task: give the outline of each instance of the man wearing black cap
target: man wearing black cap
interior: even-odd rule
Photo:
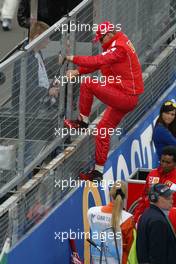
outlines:
[[[173,203],[172,192],[167,185],[158,183],[158,184],[153,185],[149,192],[150,207],[145,210],[139,221],[137,232],[137,241],[136,245],[137,249],[137,255],[139,264],[176,264],[176,237],[171,224],[168,218],[168,213],[171,208]]]

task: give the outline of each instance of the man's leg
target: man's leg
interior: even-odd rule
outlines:
[[[119,86],[106,85],[106,87],[100,83],[94,83],[89,77],[88,80],[81,84],[80,91],[80,100],[79,104],[80,112],[80,120],[74,121],[70,120],[66,120],[65,125],[68,127],[73,127],[77,128],[84,127],[85,123],[87,126],[87,122],[88,118],[91,111],[91,107],[93,102],[93,97],[95,96],[105,104],[109,106],[105,112],[105,113],[97,128],[98,128],[98,135],[96,138],[96,152],[95,156],[96,162],[95,171],[102,173],[104,164],[107,158],[108,150],[109,152],[110,136],[107,129],[114,128],[114,130],[121,120],[125,115],[127,113],[133,110],[137,104],[138,100],[138,96],[134,94],[134,96],[123,93],[123,87]],[[92,177],[90,174],[90,179],[95,178],[94,172]],[[101,175],[98,175],[97,178],[101,178]],[[105,132],[102,136],[103,130]],[[78,122],[78,125],[75,123]]]
[[[65,120],[65,125],[68,127],[81,128],[86,128],[87,125],[88,127],[88,118],[90,114],[93,101],[93,97],[95,96],[101,101],[105,104],[117,110],[124,112],[133,110],[136,105],[137,105],[138,97],[139,96],[135,95],[134,96],[123,93],[123,88],[119,83],[119,86],[109,85],[104,86],[103,84],[93,82],[93,80],[89,78],[87,78],[84,83],[81,84],[80,89],[80,94],[79,105],[80,115],[77,120],[71,121],[73,120]]]
[[[122,119],[127,113],[129,111],[123,112],[110,107],[108,107],[105,112],[101,120],[97,126],[98,131],[98,135],[96,137],[96,142],[95,161],[96,165],[98,165],[97,167],[101,166],[103,171],[103,167],[107,159],[107,157],[109,150],[110,142],[110,138],[112,134],[113,129],[115,134],[116,133],[115,129]]]
[[[105,162],[106,162],[110,144],[110,138],[113,133],[112,132],[116,133],[116,128],[119,123],[122,119],[129,111],[120,111],[110,107],[108,107],[105,111],[105,112],[101,120],[97,126],[96,137],[95,142],[96,140],[95,159],[95,166],[94,170],[86,174],[82,174],[80,175],[81,179],[86,180],[96,180],[100,181],[102,178],[104,166]]]
[[[128,111],[133,110],[136,105],[138,100],[138,96],[133,96],[123,93],[123,88],[121,85],[117,86],[108,85],[104,86],[100,83],[94,83],[89,77],[87,81],[81,84],[80,89],[80,99],[79,103],[80,113],[81,114],[88,117],[91,111],[91,107],[93,102],[93,97],[95,96],[101,101],[105,104],[111,107],[124,112]]]
[[[102,119],[97,127],[98,131],[98,135],[96,137],[95,167],[95,169],[92,174],[88,175],[88,178],[91,179],[100,178],[103,171],[104,165],[106,161],[109,150],[110,142],[110,134],[112,133],[112,129],[116,130],[115,129],[122,119],[126,114],[134,109],[137,104],[138,100],[138,96],[134,96],[122,93],[121,91],[123,87],[119,87],[121,90],[116,87],[110,85],[106,86],[102,86],[100,83],[96,84],[92,82],[88,82],[81,84],[80,97],[80,114],[88,117],[90,113],[93,100],[93,96],[95,96],[104,103],[109,106],[106,110]]]

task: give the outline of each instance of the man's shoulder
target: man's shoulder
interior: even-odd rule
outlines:
[[[176,168],[174,168],[170,173],[175,175],[176,171]]]
[[[163,138],[163,137],[168,135],[171,134],[170,130],[162,124],[158,123],[160,124],[158,124],[154,127],[154,131],[153,132],[154,137],[161,138],[159,137]]]
[[[116,33],[117,37],[116,40],[118,40],[125,41],[130,39],[128,37],[124,32],[120,31],[118,33],[117,31],[117,35]]]
[[[166,222],[164,215],[162,212],[157,206],[151,205],[149,208],[145,209],[145,210],[141,218],[141,221],[145,221],[149,223],[158,222]]]
[[[159,177],[161,172],[161,168],[159,167],[156,168],[151,170],[147,176],[147,180],[148,179],[151,177]],[[157,182],[156,181],[156,183],[157,183]]]
[[[32,51],[28,53],[27,58],[27,63],[28,67],[33,68],[31,69],[36,68],[37,65],[38,67],[38,59],[40,55],[39,53],[34,53],[36,52]]]
[[[114,46],[118,47],[116,46],[120,46],[124,47],[124,46],[129,39],[128,38],[122,31],[118,31],[120,32],[117,32],[113,39],[113,40],[110,46],[112,47]]]

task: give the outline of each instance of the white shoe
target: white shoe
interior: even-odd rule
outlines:
[[[12,29],[12,20],[10,19],[4,18],[2,21],[2,27],[4,31],[8,31]]]

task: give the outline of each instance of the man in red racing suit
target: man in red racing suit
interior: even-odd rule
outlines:
[[[103,166],[107,158],[110,142],[110,132],[112,136],[112,129],[114,130],[125,115],[136,107],[139,95],[143,93],[144,89],[141,66],[134,48],[131,42],[123,32],[117,32],[114,30],[115,26],[109,22],[105,22],[97,26],[99,27],[96,33],[96,41],[100,41],[104,52],[95,56],[67,56],[67,60],[72,62],[79,67],[75,70],[68,70],[67,75],[70,79],[78,75],[85,74],[100,70],[103,77],[104,77],[105,83],[95,81],[93,78],[87,77],[81,85],[80,88],[80,93],[79,106],[80,114],[77,120],[65,120],[65,125],[70,128],[88,128],[88,118],[90,114],[94,95],[107,106],[107,107],[102,118],[97,127],[95,161],[95,168],[91,173],[87,175],[87,179],[91,180],[96,179],[102,179]],[[101,134],[102,128],[106,133]]]
[[[134,218],[135,222],[138,222],[139,218],[146,208],[148,208],[150,204],[148,197],[148,194],[151,187],[155,184],[160,183],[168,185],[172,190],[176,191],[176,148],[173,146],[168,146],[163,149],[160,162],[160,166],[157,168],[152,170],[148,175],[146,179],[146,183],[143,190],[142,191],[142,196],[134,212]],[[169,213],[169,217],[171,221],[174,228],[176,229],[176,216],[175,211],[176,209],[174,207],[176,207],[176,193],[173,193],[173,208],[171,209]]]

